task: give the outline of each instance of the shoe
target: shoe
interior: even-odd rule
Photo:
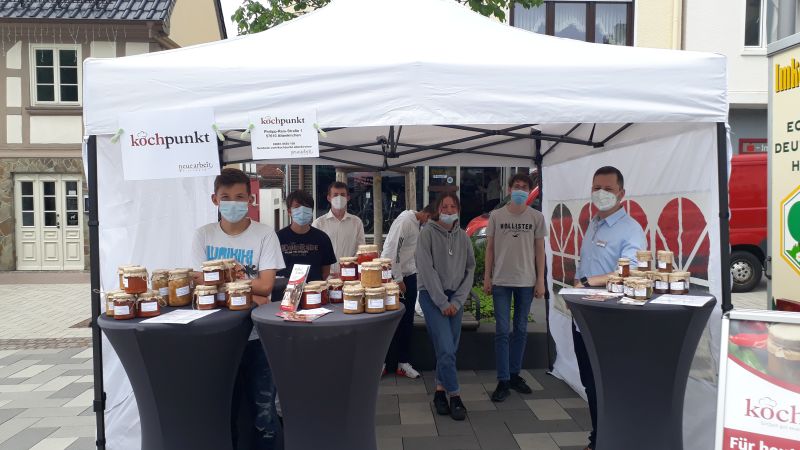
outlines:
[[[463,421],[466,417],[466,408],[461,400],[460,396],[451,396],[450,399],[450,414],[453,419],[457,421]]]
[[[531,394],[533,391],[527,384],[525,380],[517,374],[511,376],[510,383],[510,388],[520,393],[525,394]]]
[[[507,381],[499,381],[495,390],[491,396],[491,400],[494,402],[502,402],[507,399],[510,395],[510,383]]]
[[[381,373],[381,377],[385,376],[389,373],[388,372],[386,368],[386,364],[384,363],[382,367]]]
[[[434,405],[436,410],[439,415],[450,415],[450,409],[445,391],[436,391],[434,397]]]
[[[404,376],[408,378],[415,379],[420,377],[420,373],[411,366],[410,363],[400,363],[395,373],[400,376]]]

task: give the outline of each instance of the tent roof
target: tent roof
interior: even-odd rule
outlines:
[[[594,44],[536,34],[488,19],[451,0],[335,0],[328,6],[264,32],[192,47],[115,59],[90,59],[85,62],[84,113],[87,134],[111,134],[118,129],[118,114],[133,111],[212,106],[221,129],[242,129],[248,125],[248,112],[273,109],[290,112],[317,109],[319,124],[324,127],[352,127],[443,124],[484,125],[558,123],[726,122],[728,113],[724,56],[714,54]]]

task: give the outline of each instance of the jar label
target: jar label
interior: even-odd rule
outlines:
[[[220,273],[218,272],[204,272],[204,281],[219,281],[220,279]]]
[[[344,309],[353,311],[358,310],[359,304],[359,302],[355,300],[345,300],[344,303]]]
[[[115,305],[114,310],[114,315],[117,316],[121,316],[128,315],[130,314],[130,310],[129,306],[125,305],[121,306]]]
[[[245,306],[247,303],[246,299],[247,300],[245,296],[241,296],[239,297],[231,297],[231,306]]]
[[[618,275],[622,275],[623,273],[623,268],[622,266],[618,266],[618,267],[617,271]]]
[[[206,295],[202,296],[198,296],[198,303],[201,305],[210,305],[215,303],[215,295]]]
[[[176,289],[176,295],[180,297],[181,296],[185,296],[190,294],[190,287],[188,286],[183,286],[185,287],[180,287]]]
[[[382,272],[382,279],[387,280],[392,279],[392,274],[391,270],[385,270],[383,271]]]
[[[163,297],[167,297],[169,294],[169,288],[167,287],[163,287],[159,288],[159,295]]]
[[[625,286],[624,289],[624,295],[630,297],[634,295],[634,293],[633,289],[627,286]]]
[[[387,295],[385,303],[386,305],[391,306],[396,304],[396,296],[394,295]]]
[[[306,294],[306,304],[309,305],[317,305],[321,304],[321,294],[317,293],[310,293]]]
[[[645,289],[636,289],[634,295],[637,297],[646,297],[647,295],[647,290]]]
[[[219,292],[221,293],[217,293],[216,296],[217,301],[225,301],[226,299],[226,294],[223,292]]]
[[[678,291],[682,291],[686,289],[686,285],[684,281],[680,281],[676,282],[670,282],[670,290]]]
[[[140,303],[140,308],[141,312],[156,312],[158,309],[158,304],[155,302],[142,302],[144,303]]]
[[[340,290],[333,290],[329,291],[329,298],[332,299],[341,300],[343,297],[343,292]]]
[[[384,300],[385,299],[382,298],[378,299],[369,299],[368,302],[368,308],[371,309],[380,309],[384,308]]]
[[[659,290],[668,290],[669,288],[669,284],[668,282],[660,281],[656,281],[655,284],[655,288]]]
[[[667,262],[661,261],[659,261],[658,264],[658,268],[661,269],[666,269],[667,267]]]
[[[619,284],[612,284],[611,287],[611,292],[614,293],[623,293],[624,289],[624,286]]]
[[[342,268],[341,271],[341,276],[346,277],[355,277],[356,275],[356,269],[354,268]]]
[[[124,288],[128,288],[129,286],[128,279],[127,277],[123,277],[123,284]]]
[[[639,261],[638,263],[638,267],[641,268],[649,268],[649,263],[646,261]]]

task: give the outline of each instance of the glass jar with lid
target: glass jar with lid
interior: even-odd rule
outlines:
[[[658,271],[662,273],[669,273],[673,272],[673,268],[674,254],[670,251],[662,250],[657,252],[657,257]]]
[[[632,298],[634,297],[634,288],[635,280],[630,278],[628,278],[624,280],[623,285],[623,293],[625,297]]]
[[[194,294],[194,301],[193,305],[199,310],[208,310],[216,308],[216,301],[217,287],[215,286],[198,285],[195,289]]]
[[[317,281],[316,283],[321,292],[322,298],[322,305],[327,305],[329,302],[328,281]]]
[[[365,244],[367,245],[359,245],[357,251],[357,262],[359,266],[359,272],[363,270],[362,263],[369,262],[379,258],[378,245]]]
[[[344,301],[343,302],[343,313],[348,314],[358,314],[364,312],[364,288],[359,285],[348,285],[343,288]]]
[[[228,304],[228,288],[230,283],[217,286],[217,292],[215,301],[217,307],[226,307]]]
[[[669,275],[669,293],[676,295],[685,295],[689,293],[690,283],[690,278],[691,274],[688,272],[674,272]]]
[[[648,278],[647,272],[636,270],[630,270],[630,272],[629,276],[635,278]]]
[[[330,304],[338,304],[343,302],[343,283],[341,279],[334,278],[328,280],[328,296]]]
[[[106,312],[107,317],[114,317],[114,299],[117,295],[125,292],[121,290],[113,290],[106,293],[106,309],[105,314]]]
[[[221,260],[214,260],[210,261],[202,262],[202,284],[206,286],[216,286],[224,283],[225,263]]]
[[[166,305],[166,303],[161,297],[158,291],[152,290],[139,295],[136,302],[136,315],[143,318],[154,317],[161,314],[161,307]]]
[[[365,289],[365,312],[373,314],[385,312],[386,290],[383,286],[375,288],[369,288]]]
[[[653,270],[652,264],[653,256],[651,252],[647,250],[640,250],[636,252],[637,266],[637,270],[645,272]]]
[[[637,300],[646,300],[652,298],[653,288],[653,282],[647,279],[640,278],[635,280],[634,279],[632,286],[634,291],[633,298]]]
[[[400,289],[397,283],[391,282],[383,285],[386,291],[385,304],[385,309],[388,311],[392,311],[400,309]]]
[[[157,269],[152,272],[151,277],[151,290],[158,292],[159,296],[165,301],[169,298],[169,271],[165,269]]]
[[[322,290],[319,284],[315,283],[307,283],[304,287],[301,302],[301,309],[312,309],[319,308],[322,304]]]
[[[393,281],[392,266],[392,260],[388,258],[379,258],[375,260],[381,264],[381,270],[382,270],[381,274],[382,283],[389,283]]]
[[[124,279],[124,269],[130,267],[136,267],[128,263],[128,265],[125,265],[119,266],[117,271],[119,282],[119,288],[120,292],[125,290]]]
[[[228,301],[227,305],[229,309],[234,311],[251,309],[252,303],[252,297],[251,288],[247,283],[234,282],[227,285],[227,293]]]
[[[148,281],[147,270],[141,266],[128,266],[123,269],[123,281],[124,291],[129,294],[140,294],[146,292],[148,289]]]
[[[114,314],[113,316],[115,320],[124,320],[133,319],[136,313],[135,306],[135,295],[121,292],[114,296]]]
[[[666,273],[657,273],[654,277],[653,282],[654,280],[654,292],[657,294],[668,294],[670,290],[669,287],[669,282],[670,274]]]
[[[191,283],[191,271],[188,269],[177,269],[169,271],[169,295],[168,304],[172,307],[179,307],[188,305],[192,302]]]
[[[227,258],[221,260],[223,264],[224,268],[223,278],[225,283],[228,283],[232,282],[237,281],[236,264],[237,264],[235,258]]]
[[[382,286],[382,272],[380,262],[370,261],[361,264],[361,283],[364,288],[377,288]]]
[[[358,257],[343,257],[339,258],[340,274],[340,278],[343,282],[350,281],[355,281],[359,279],[358,268]]]
[[[613,275],[609,277],[607,283],[607,288],[608,292],[618,294],[624,294],[624,279],[620,276]]]
[[[626,278],[630,276],[630,258],[619,258],[618,262],[617,275]]]

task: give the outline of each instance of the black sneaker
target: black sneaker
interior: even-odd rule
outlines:
[[[453,419],[457,421],[463,421],[466,417],[466,408],[461,400],[460,396],[451,396],[450,399],[450,414]]]
[[[439,415],[449,415],[451,411],[448,402],[446,393],[443,391],[436,391],[434,397],[434,405],[436,410]]]
[[[525,380],[517,374],[511,376],[510,384],[510,388],[520,393],[525,394],[531,394],[532,390],[527,384]]]
[[[499,381],[495,390],[491,396],[491,400],[494,402],[502,402],[507,399],[510,395],[510,385],[508,381]]]

